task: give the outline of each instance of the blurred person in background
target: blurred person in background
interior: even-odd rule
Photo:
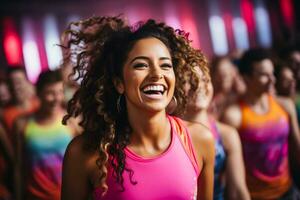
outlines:
[[[276,84],[275,84],[277,95],[281,96],[283,98],[287,98],[291,99],[296,103],[297,94],[296,93],[296,80],[294,76],[294,74],[289,64],[281,61],[282,62],[277,62],[275,69]],[[293,179],[300,190],[300,170],[295,168],[291,168],[293,177]],[[296,105],[297,116],[298,120],[298,125],[300,122],[300,107]]]
[[[14,167],[13,150],[12,145],[6,129],[5,126],[3,119],[3,113],[5,109],[9,106],[12,100],[12,96],[7,82],[7,75],[5,71],[1,71],[0,74],[0,199],[6,200],[7,199],[12,199],[13,187],[12,176],[13,178],[13,165]]]
[[[287,61],[292,70],[293,70],[295,78],[296,78],[298,87],[299,87],[300,87],[300,47],[299,47],[295,45],[291,45],[285,48],[284,49],[284,53],[283,51],[281,55],[283,59],[283,60]],[[300,90],[299,88],[298,88],[299,92]]]
[[[6,80],[6,79],[0,77],[0,119],[2,120],[3,111],[6,106],[8,106],[11,101],[12,97],[11,93],[10,92],[8,84]]]
[[[34,87],[29,81],[26,76],[25,70],[24,67],[18,66],[14,67],[10,67],[8,73],[8,81],[12,95],[12,100],[11,104],[4,109],[3,114],[3,120],[8,132],[9,135],[13,127],[14,121],[20,116],[31,113],[35,112],[38,108],[39,106],[39,102],[35,94],[35,90]]]
[[[240,78],[236,68],[228,56],[222,56],[220,57],[214,57],[210,64],[211,68],[211,77],[214,90],[214,95],[210,107],[210,111],[216,119],[220,119],[223,113],[225,108],[234,103],[244,91],[245,89],[243,84],[243,80]]]
[[[287,63],[285,64],[290,67],[293,72],[293,75],[296,81],[296,94],[294,98],[294,99],[296,106],[298,116],[300,115],[300,48],[295,45],[288,45],[287,47],[283,48],[282,49],[279,53],[280,59]],[[299,116],[298,118],[298,122],[300,123],[300,121]]]
[[[0,199],[7,200],[12,198],[11,194],[12,194],[11,182],[9,180],[13,176],[12,173],[14,171],[9,168],[13,166],[13,152],[11,144],[8,138],[8,135],[5,129],[5,127],[2,120],[2,113],[4,109],[9,104],[11,100],[11,96],[7,82],[5,78],[6,77],[4,72],[1,72],[0,79]]]
[[[10,141],[7,135],[8,135],[2,123],[0,121],[0,199],[3,200],[10,200],[14,199],[12,195],[14,193],[13,188],[13,183],[12,179],[13,175],[13,170],[15,162],[13,149]]]
[[[209,105],[213,96],[213,89],[211,81],[209,77],[206,77],[199,67],[195,67],[195,71],[199,74],[200,79],[202,79],[199,84],[199,88],[196,90],[191,90],[189,85],[186,86],[186,93],[189,98],[186,110],[182,117],[184,120],[202,124],[209,128],[213,134],[215,141],[215,150],[216,154],[215,157],[214,180],[214,200],[232,199],[237,200],[250,200],[250,196],[246,185],[245,176],[245,171],[240,140],[237,131],[233,128],[216,120],[208,111]],[[204,83],[208,83],[206,88]],[[186,78],[190,77],[188,74]]]
[[[16,168],[16,183],[17,199],[26,199],[30,200],[34,199],[45,200],[59,200],[60,196],[62,167],[63,156],[67,146],[70,141],[76,133],[75,125],[70,120],[68,126],[62,125],[62,119],[66,112],[63,106],[64,101],[63,84],[61,72],[57,70],[58,71],[48,71],[41,73],[36,84],[37,95],[40,100],[40,107],[34,114],[28,115],[18,119],[15,124],[16,146],[17,165]]]
[[[274,73],[276,80],[275,86],[277,95],[281,96],[282,97],[287,97],[293,100],[294,102],[296,99],[296,80],[294,76],[294,74],[290,66],[282,61],[278,61],[275,65],[275,71]]]
[[[241,139],[244,159],[246,170],[246,181],[252,200],[277,199],[283,200],[288,199],[299,199],[299,193],[295,187],[290,174],[289,164],[295,164],[299,166],[300,160],[299,153],[300,155],[300,136],[295,106],[291,99],[285,99],[271,95],[271,91],[274,87],[275,79],[274,74],[274,67],[269,52],[263,49],[251,49],[246,51],[241,59],[239,68],[247,86],[247,91],[239,102],[227,108],[224,114],[223,121],[237,129]],[[292,159],[295,163],[289,163]]]

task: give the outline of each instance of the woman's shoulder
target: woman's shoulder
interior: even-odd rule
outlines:
[[[67,148],[65,153],[63,162],[62,189],[62,193],[63,199],[74,199],[74,195],[76,193],[76,198],[81,199],[85,199],[92,189],[91,182],[93,186],[94,181],[98,179],[97,172],[97,151],[86,148],[89,143],[89,135],[82,134],[73,138],[69,144]],[[72,191],[77,187],[77,191],[73,194]],[[66,196],[72,196],[72,198],[66,198]]]
[[[187,129],[188,132],[192,141],[203,142],[205,142],[205,140],[213,140],[213,138],[210,129],[202,123],[198,122],[193,122],[185,120],[179,117],[170,116],[174,119],[181,129]]]
[[[217,122],[217,126],[220,133],[221,139],[225,149],[226,149],[227,152],[233,150],[231,149],[235,149],[236,147],[241,145],[240,143],[240,139],[237,129],[227,124],[221,123],[223,122]]]
[[[63,164],[65,169],[69,169],[71,168],[73,169],[75,173],[79,173],[85,177],[90,180],[93,179],[95,172],[98,168],[97,167],[97,161],[98,157],[99,157],[96,149],[91,147],[89,135],[81,134],[76,136],[75,136],[68,145],[64,156],[64,160]]]
[[[77,158],[87,158],[92,157],[96,155],[96,150],[89,148],[89,144],[90,140],[88,136],[85,134],[81,134],[76,136],[75,136],[68,145],[67,149],[66,150],[65,156],[73,156]]]
[[[187,128],[188,129],[192,140],[194,140],[198,142],[209,142],[214,140],[213,136],[209,128],[202,123],[198,123],[182,120],[184,124]]]
[[[197,154],[197,157],[201,159],[205,162],[205,160],[209,159],[210,156],[215,154],[211,153],[214,151],[214,139],[213,135],[208,127],[207,127],[203,124],[199,123],[184,121],[183,119],[183,122],[187,128],[190,134],[193,145]],[[201,164],[201,161],[198,162]]]
[[[275,95],[275,99],[284,110],[286,112],[290,115],[295,115],[296,113],[296,108],[295,104],[292,99],[288,97],[276,96]]]

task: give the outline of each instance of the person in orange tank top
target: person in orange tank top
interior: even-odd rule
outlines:
[[[223,121],[237,128],[241,139],[246,170],[246,181],[250,192],[251,198],[255,200],[276,199],[295,199],[299,198],[297,190],[293,186],[289,168],[289,159],[291,159],[289,152],[294,152],[296,156],[300,154],[300,136],[294,102],[289,99],[284,99],[271,95],[274,88],[275,78],[273,73],[274,68],[269,52],[263,49],[251,49],[246,52],[241,59],[239,68],[241,73],[244,77],[247,87],[247,91],[240,102],[227,108],[224,114]],[[300,156],[293,158],[295,162],[300,163]]]

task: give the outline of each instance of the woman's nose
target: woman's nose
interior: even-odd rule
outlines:
[[[151,69],[150,74],[150,78],[157,80],[162,79],[164,75],[163,75],[162,71],[159,66],[155,66]]]

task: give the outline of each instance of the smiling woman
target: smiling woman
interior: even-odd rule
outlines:
[[[133,27],[128,26],[121,17],[95,17],[72,24],[82,27],[79,31],[68,29],[71,39],[68,46],[75,45],[81,48],[74,71],[82,80],[81,85],[68,105],[68,113],[65,117],[64,122],[70,117],[82,115],[81,125],[84,130],[83,134],[75,138],[69,145],[65,155],[63,169],[62,200],[70,199],[75,200],[93,198],[97,200],[102,199],[202,199],[207,200],[212,198],[214,152],[213,139],[209,131],[203,125],[188,123],[167,114],[166,109],[172,98],[176,98],[178,105],[175,112],[183,112],[186,102],[186,96],[184,92],[185,81],[184,76],[185,72],[190,72],[191,78],[188,83],[192,88],[197,89],[200,80],[193,67],[195,63],[208,75],[207,63],[202,53],[192,48],[183,31],[176,31],[163,23],[157,23],[152,19]],[[87,34],[83,30],[93,26],[93,32]]]
[[[146,107],[144,109],[156,111],[163,110],[170,102],[173,96],[175,84],[175,76],[172,64],[172,59],[168,49],[159,39],[153,38],[148,38],[137,41],[133,48],[130,52],[124,66],[123,73],[124,81],[117,83],[117,89],[120,94],[125,94],[126,96],[127,109],[139,111],[140,107]]]

